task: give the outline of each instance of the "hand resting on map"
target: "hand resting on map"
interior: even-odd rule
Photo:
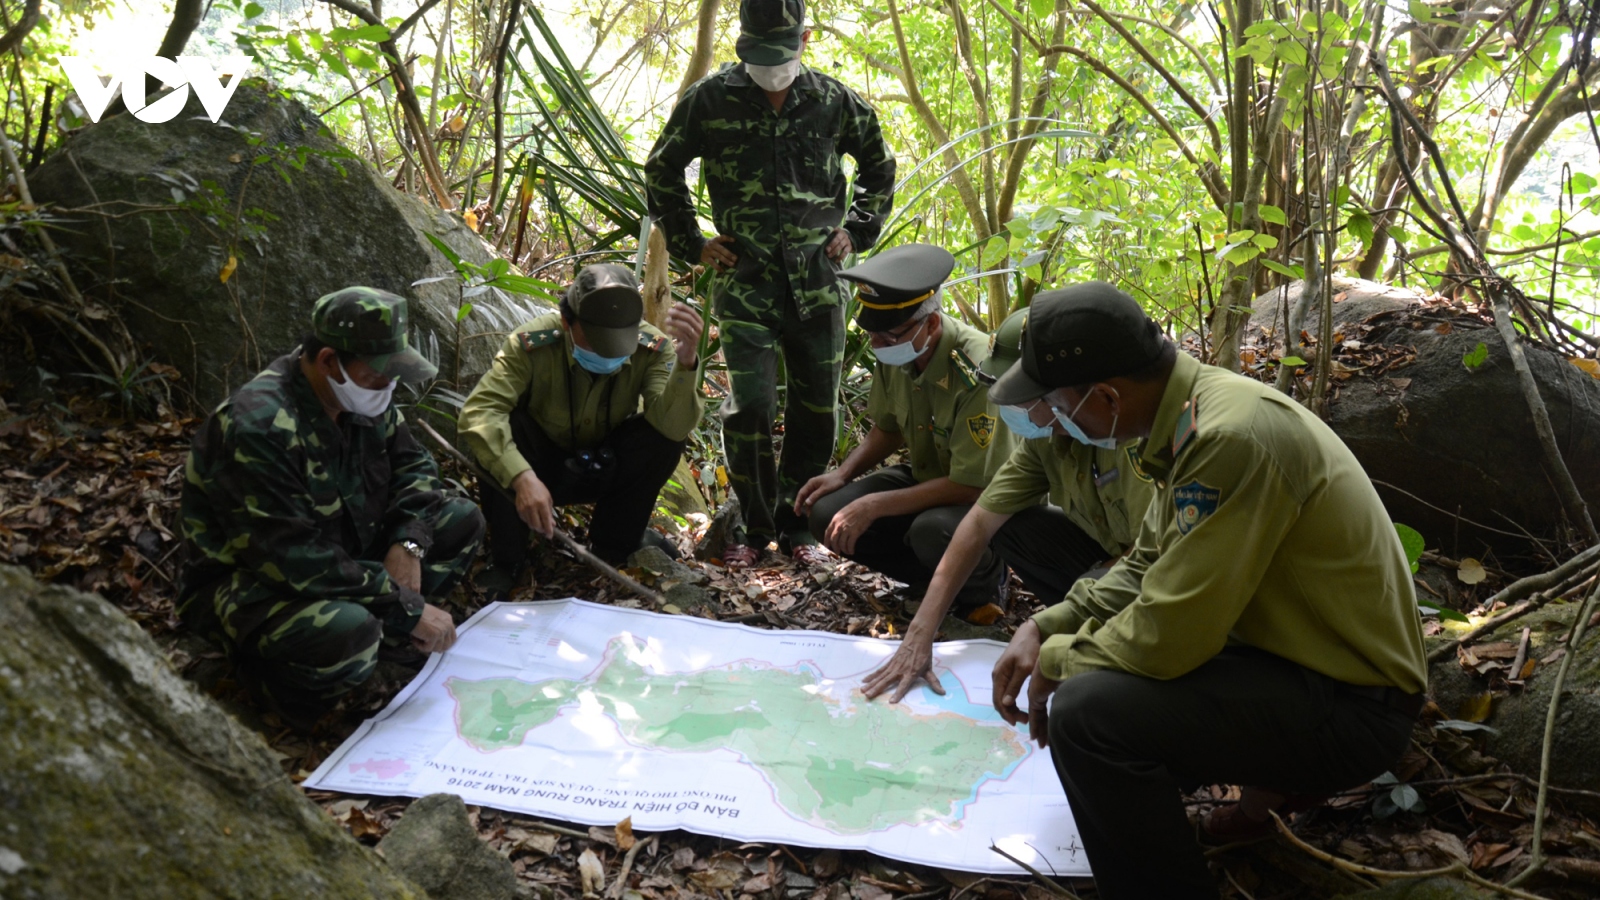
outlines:
[[[889,699],[890,704],[900,702],[919,680],[925,681],[935,693],[943,697],[946,693],[933,667],[932,645],[933,636],[916,628],[913,621],[913,627],[909,628],[893,656],[863,682],[862,689],[864,695],[869,701],[892,689],[893,693]]]
[[[1038,665],[1042,636],[1036,623],[1030,618],[1020,626],[997,661],[993,671],[993,706],[1006,722],[1013,725],[1029,724],[1030,738],[1043,747],[1048,746],[1048,700],[1060,683],[1041,675]],[[1016,704],[1026,680],[1028,684],[1027,697],[1029,705],[1025,711]]]

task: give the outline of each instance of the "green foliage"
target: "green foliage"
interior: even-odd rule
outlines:
[[[1415,788],[1407,784],[1400,783],[1397,777],[1388,771],[1372,781],[1375,786],[1389,788],[1380,791],[1374,796],[1372,806],[1374,817],[1384,821],[1399,812],[1421,813],[1426,812],[1426,805]]]
[[[1479,342],[1474,349],[1463,355],[1462,362],[1468,371],[1475,371],[1486,363],[1489,355],[1488,348],[1484,342]]]
[[[1421,534],[1414,529],[1401,523],[1393,523],[1400,539],[1410,571],[1414,574],[1419,571],[1419,561],[1425,549],[1425,543]]]

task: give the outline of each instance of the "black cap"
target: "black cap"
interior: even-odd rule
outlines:
[[[837,277],[858,283],[858,297],[861,307],[855,321],[863,330],[880,332],[891,330],[907,322],[944,282],[954,268],[955,258],[943,248],[928,244],[908,244],[889,249],[854,267],[840,271]]]
[[[1055,389],[1099,382],[1144,368],[1159,359],[1166,340],[1159,327],[1130,296],[1105,282],[1090,282],[1041,293],[1034,297],[1023,336],[1021,360],[995,382],[988,395],[995,404],[1014,405],[1033,400]]]
[[[805,30],[805,0],[742,0],[740,7],[741,32],[736,42],[736,54],[744,63],[763,66],[776,66],[799,57]]]
[[[638,282],[629,268],[618,264],[607,263],[586,266],[566,292],[567,304],[583,327],[584,335],[594,352],[610,358],[630,356],[638,347],[643,308]]]

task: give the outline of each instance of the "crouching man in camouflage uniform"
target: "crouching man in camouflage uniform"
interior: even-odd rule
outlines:
[[[676,303],[663,322],[671,338],[642,320],[642,299],[632,271],[614,263],[585,267],[562,298],[560,310],[531,320],[512,333],[463,407],[458,426],[485,473],[504,490],[487,489],[481,498],[490,524],[491,565],[474,579],[493,599],[506,595],[524,567],[531,529],[552,537],[557,505],[594,503],[588,534],[595,554],[617,565],[647,542],[676,556],[676,550],[647,525],[659,493],[681,457],[687,437],[700,420],[698,347],[704,323],[691,306]]]
[[[187,625],[224,643],[249,683],[258,686],[291,724],[306,725],[336,697],[364,681],[374,670],[381,643],[403,650],[406,641],[422,652],[443,652],[456,641],[451,615],[423,598],[443,596],[467,568],[483,536],[483,517],[470,501],[445,491],[432,456],[415,440],[391,399],[395,383],[427,380],[437,369],[408,345],[406,300],[374,288],[350,287],[319,298],[312,313],[312,333],[297,350],[279,358],[220,405],[197,434],[188,459],[181,509],[187,554],[177,607]]]

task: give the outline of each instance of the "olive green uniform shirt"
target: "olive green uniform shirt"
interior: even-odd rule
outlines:
[[[882,431],[903,434],[914,478],[920,483],[946,475],[957,484],[980,488],[987,484],[997,468],[1009,456],[1014,438],[988,405],[988,387],[976,378],[977,364],[988,356],[988,335],[945,314],[939,343],[926,369],[918,375],[915,365],[891,366],[878,363],[868,399],[867,416]]]
[[[1400,540],[1377,494],[1352,453],[1326,425],[1294,401],[1267,386],[1179,354],[1147,440],[1140,445],[1139,460],[1158,488],[1131,552],[1100,580],[1075,586],[1063,602],[1033,617],[1047,639],[1040,655],[1040,672],[1058,681],[1090,669],[1116,669],[1159,679],[1177,678],[1210,659],[1231,642],[1254,646],[1349,684],[1392,686],[1413,694],[1426,689],[1426,666],[1414,589]]]
[[[1139,469],[1134,441],[1111,450],[1089,446],[1069,437],[1055,436],[1019,441],[1009,458],[1002,464],[976,503],[985,510],[1009,516],[1040,503],[1046,497],[1105,550],[1108,558],[1119,556],[1132,546],[1144,514],[1156,492],[1154,479]]]
[[[677,368],[673,341],[651,325],[642,322],[639,346],[615,374],[594,376],[574,360],[572,340],[556,311],[539,317],[514,330],[464,404],[458,425],[468,445],[478,460],[504,488],[530,465],[513,442],[509,414],[519,403],[552,440],[570,451],[596,447],[613,428],[641,410],[648,422],[670,440],[683,440],[699,422],[702,411],[698,368]]]

